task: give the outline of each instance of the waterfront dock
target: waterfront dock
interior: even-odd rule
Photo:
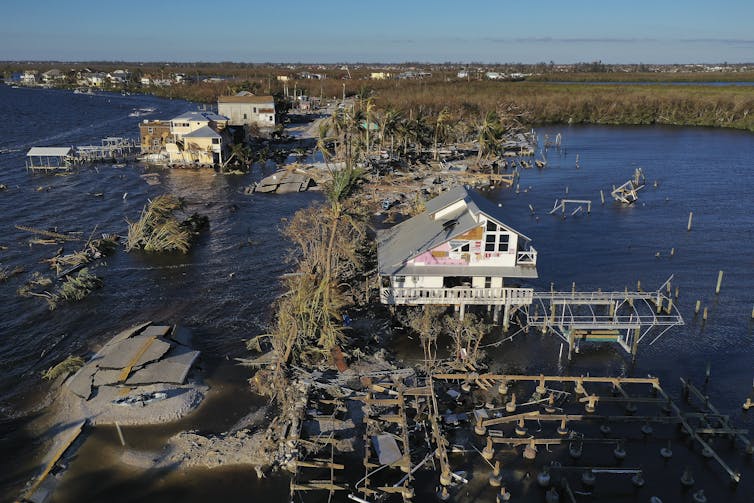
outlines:
[[[132,139],[117,137],[107,137],[102,139],[100,145],[88,145],[65,147],[32,147],[26,154],[26,170],[34,172],[41,171],[46,172],[72,169],[74,166],[102,162],[123,162],[136,159],[140,149],[138,142]]]

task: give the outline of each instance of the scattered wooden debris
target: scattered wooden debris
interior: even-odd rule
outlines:
[[[613,190],[611,192],[612,197],[616,200],[624,204],[632,204],[638,200],[638,191],[645,187],[645,178],[641,168],[636,168],[633,179],[630,180],[618,187],[613,186]]]

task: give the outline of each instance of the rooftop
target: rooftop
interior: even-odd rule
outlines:
[[[220,138],[222,136],[208,126],[203,126],[189,133],[183,135],[183,138]]]
[[[477,192],[468,190],[462,186],[458,186],[425,203],[425,211],[389,229],[379,231],[377,236],[378,248],[378,270],[380,275],[389,275],[400,274],[413,275],[438,273],[437,267],[423,266],[416,268],[405,263],[411,259],[434,248],[456,236],[463,234],[479,226],[478,214],[481,212],[509,231],[518,234],[525,242],[531,239],[500,221],[497,216],[499,209]],[[536,271],[530,268],[515,267],[501,273],[513,277],[536,277]],[[466,204],[438,219],[432,215],[460,201]],[[453,273],[452,267],[442,266],[443,274]],[[500,268],[495,268],[495,275],[501,274]]]
[[[222,96],[218,97],[218,103],[237,103],[260,104],[274,104],[274,98],[269,95],[258,96],[245,92],[243,92],[232,96]]]
[[[71,152],[71,147],[33,147],[27,152],[27,157],[64,157],[68,156]]]
[[[230,120],[226,117],[210,111],[188,111],[172,119],[172,121],[201,121],[199,122],[212,121],[217,122]]]

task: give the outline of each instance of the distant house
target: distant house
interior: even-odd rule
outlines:
[[[461,306],[470,304],[494,306],[497,312],[501,306],[509,307],[532,301],[525,298],[532,290],[512,287],[508,282],[537,277],[537,252],[530,244],[530,239],[503,222],[498,215],[499,210],[479,193],[458,186],[427,202],[425,211],[391,228],[378,233],[378,271],[381,281],[381,300],[383,304],[400,305],[419,305],[428,304]]]
[[[465,79],[469,77],[469,72],[465,70],[462,70],[457,73],[457,78],[461,79]]]
[[[116,70],[106,75],[106,79],[112,84],[123,84],[129,80],[130,74],[125,70]]]
[[[65,80],[66,76],[63,72],[58,69],[50,69],[42,74],[42,80],[44,83],[51,84]]]
[[[268,95],[264,96],[257,96],[247,92],[242,92],[232,96],[220,96],[218,99],[218,113],[229,118],[228,124],[232,126],[246,126],[255,125],[261,128],[270,128],[275,126],[275,105],[274,98]]]
[[[371,72],[369,77],[373,80],[383,80],[391,78],[391,74],[387,72]]]
[[[500,80],[506,78],[506,75],[498,72],[494,72],[490,71],[492,72],[486,72],[485,74],[485,78],[492,80]]]
[[[276,78],[277,81],[284,82],[288,82],[290,79],[290,77],[286,75],[278,75]]]
[[[326,79],[326,75],[324,74],[313,73],[307,72],[302,72],[297,76],[301,79],[320,80]]]
[[[96,73],[92,73],[86,76],[86,84],[92,87],[103,87],[107,80],[107,76],[105,73],[97,72]]]
[[[38,72],[35,70],[26,70],[21,74],[20,82],[25,85],[33,85],[37,83],[37,78]]]

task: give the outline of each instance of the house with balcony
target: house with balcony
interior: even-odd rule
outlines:
[[[155,162],[166,162],[177,165],[210,166],[222,164],[228,147],[228,136],[227,132],[228,118],[210,111],[188,111],[170,120],[146,120],[139,124],[141,152],[146,155]]]
[[[223,134],[228,124],[229,118],[210,111],[188,111],[170,120],[170,141],[164,145],[170,163],[200,165],[211,166],[223,163],[223,150],[227,144],[223,139]]]
[[[531,245],[531,239],[503,222],[496,207],[477,192],[458,186],[427,202],[425,211],[389,229],[378,232],[378,271],[381,283],[381,302],[390,305],[423,305],[428,304],[456,306],[462,314],[467,305],[484,305],[494,309],[495,321],[504,308],[504,326],[508,323],[510,310],[531,303],[534,290],[517,286],[522,280],[537,278],[537,252]]]

